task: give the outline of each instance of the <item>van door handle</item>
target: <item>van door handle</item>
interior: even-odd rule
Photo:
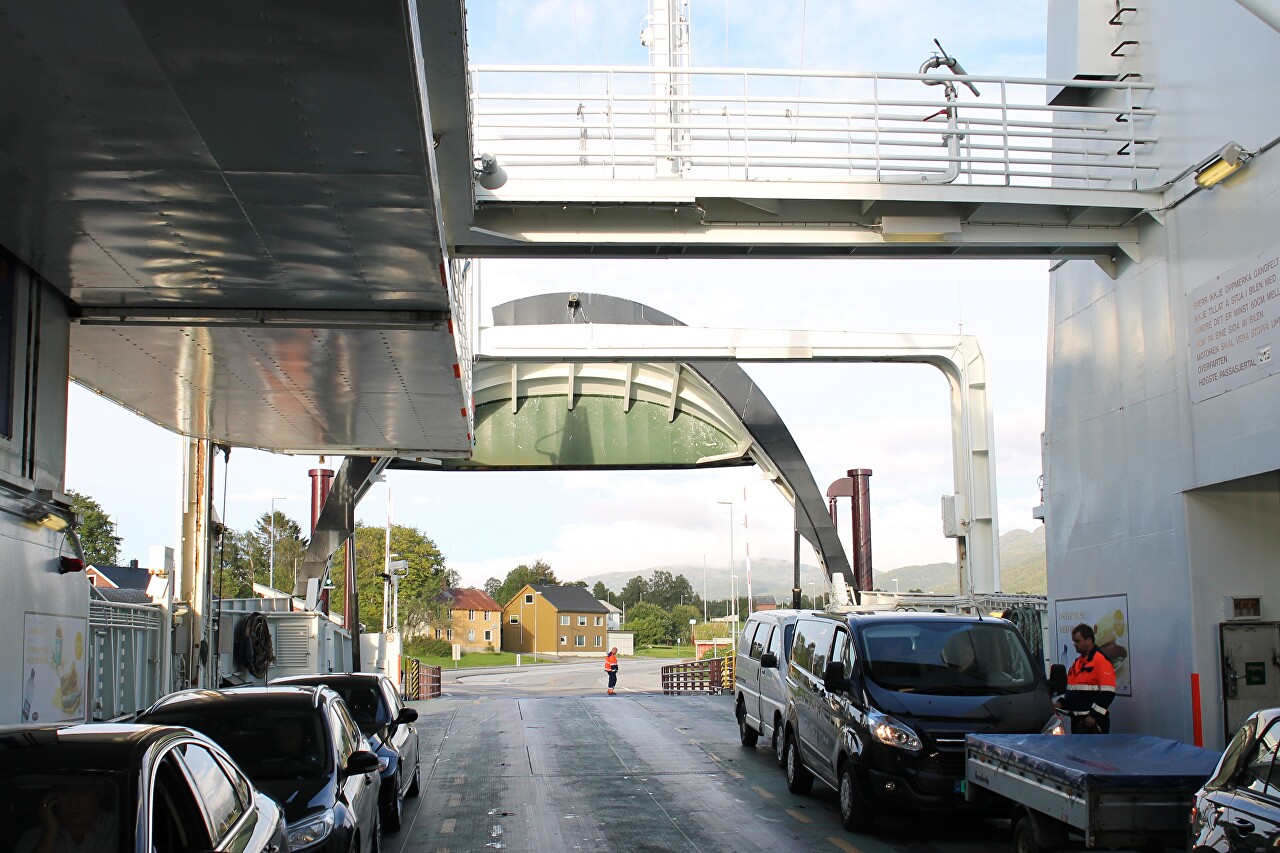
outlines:
[[[1237,818],[1232,821],[1233,827],[1240,832],[1245,834],[1249,834],[1253,832],[1256,826],[1252,822],[1242,818]]]

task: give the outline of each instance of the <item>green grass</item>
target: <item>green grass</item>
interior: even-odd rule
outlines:
[[[686,643],[679,646],[663,646],[641,647],[635,651],[635,657],[665,658],[677,659],[693,658],[694,648]]]
[[[513,666],[517,662],[515,653],[502,652],[498,653],[477,652],[475,653],[464,653],[456,664],[456,668],[472,668],[506,666]],[[443,669],[455,669],[455,663],[451,657],[429,656],[419,656],[418,660],[424,665],[439,666]],[[531,654],[524,653],[521,660],[522,665],[531,665],[535,662]],[[549,663],[544,659],[539,659],[536,663]]]

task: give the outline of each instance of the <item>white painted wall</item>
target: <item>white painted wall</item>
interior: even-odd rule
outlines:
[[[1192,192],[1189,177],[1170,188],[1164,213],[1145,222],[1136,260],[1121,258],[1114,281],[1092,262],[1067,262],[1051,275],[1045,462],[1045,494],[1050,598],[1129,593],[1133,697],[1117,699],[1113,732],[1144,732],[1187,740],[1192,739],[1191,673],[1199,673],[1206,746],[1221,747],[1217,632],[1226,588],[1275,590],[1276,490],[1272,473],[1280,468],[1280,374],[1193,404],[1188,296],[1193,290],[1254,259],[1280,251],[1280,150],[1263,154],[1213,191]],[[1142,0],[1118,37],[1140,41],[1124,68],[1153,84],[1155,157],[1169,181],[1232,139],[1255,151],[1280,136],[1280,114],[1266,107],[1280,70],[1280,34],[1230,0]]]

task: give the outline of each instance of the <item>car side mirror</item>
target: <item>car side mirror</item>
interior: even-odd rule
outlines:
[[[844,663],[837,661],[832,661],[827,663],[824,673],[823,682],[824,688],[829,692],[835,692],[848,689],[850,683],[845,674]]]
[[[404,706],[401,710],[395,721],[398,724],[406,724],[415,722],[419,717],[418,710]]]
[[[1053,664],[1050,668],[1048,678],[1048,684],[1050,689],[1053,694],[1060,694],[1065,692],[1067,684],[1067,673],[1065,665],[1061,664]]]
[[[771,652],[764,652],[761,656],[759,664],[761,668],[778,668],[778,662],[776,654]]]
[[[352,753],[349,757],[344,771],[349,775],[358,775],[378,771],[380,767],[380,760],[375,753],[365,750],[359,750]]]

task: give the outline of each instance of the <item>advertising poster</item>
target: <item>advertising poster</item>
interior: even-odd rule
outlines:
[[[54,722],[83,720],[85,716],[85,663],[87,618],[27,612],[25,616],[23,654],[23,687],[21,697],[21,722]]]
[[[1131,672],[1129,664],[1129,644],[1127,595],[1120,595],[1056,600],[1055,605],[1055,645],[1051,661],[1070,667],[1077,657],[1071,638],[1072,629],[1081,622],[1094,627],[1096,645],[1110,660],[1116,673],[1117,695],[1132,696]]]

